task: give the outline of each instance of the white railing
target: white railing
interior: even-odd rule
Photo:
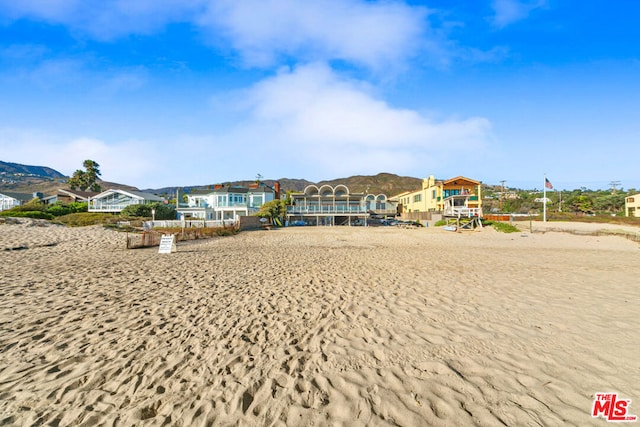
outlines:
[[[385,209],[371,209],[369,210],[377,214],[393,214],[397,213],[397,209],[393,208],[389,208]]]
[[[156,220],[154,221],[145,221],[143,224],[143,228],[148,230],[154,228],[177,228],[181,227],[188,228],[201,228],[224,227],[231,227],[236,225],[236,220],[187,220],[183,221],[177,220]]]
[[[204,202],[199,203],[201,204],[191,203],[180,203],[178,208],[207,208],[211,209],[218,208],[243,207],[258,207],[262,205],[260,204],[244,202],[232,202],[216,203],[211,204]]]
[[[95,203],[93,202],[89,205],[88,210],[90,212],[120,212],[126,207],[131,205],[131,203],[117,204],[99,203]]]
[[[288,207],[287,212],[288,215],[306,214],[314,215],[331,214],[367,214],[367,209],[363,207],[359,206],[355,207],[341,206],[311,206],[303,207],[294,206],[292,207]]]
[[[456,207],[447,207],[444,211],[444,216],[470,217],[477,216],[481,216],[482,212],[481,208]]]

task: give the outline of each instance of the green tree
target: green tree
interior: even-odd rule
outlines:
[[[255,215],[264,218],[268,218],[272,224],[276,218],[282,221],[283,217],[286,212],[286,206],[285,201],[280,199],[276,199],[265,203],[261,206],[259,210]]]
[[[293,202],[292,196],[293,190],[288,190],[286,191],[286,195],[284,201],[284,202],[286,206],[291,206]]]
[[[172,220],[176,218],[176,210],[174,205],[161,203],[157,202],[150,205],[156,210],[155,217],[158,220]]]
[[[74,172],[73,176],[69,179],[68,184],[71,189],[77,189],[83,191],[92,191],[97,192],[101,191],[101,188],[97,181],[101,174],[98,163],[92,160],[85,160],[83,163],[84,171],[79,169]]]
[[[593,211],[593,203],[590,197],[586,195],[581,194],[570,199],[568,204],[572,207],[575,212],[580,212],[587,213]]]
[[[158,220],[168,220],[175,219],[176,215],[175,207],[171,205],[155,202],[157,203],[145,204],[135,204],[127,206],[121,211],[121,215],[133,217],[152,217],[152,209],[155,209],[155,218]]]

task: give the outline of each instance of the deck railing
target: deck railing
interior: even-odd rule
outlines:
[[[236,225],[236,220],[187,220],[183,221],[179,220],[157,220],[155,221],[147,221],[143,223],[143,228],[148,230],[155,228],[178,228],[182,227],[187,228],[198,228],[221,227],[231,227]]]
[[[444,209],[444,215],[447,216],[466,217],[481,216],[482,212],[481,208],[456,207],[449,207]]]
[[[132,203],[128,203],[116,204],[94,202],[92,201],[88,207],[88,212],[120,212],[126,207],[132,205]]]
[[[324,215],[347,214],[367,214],[367,208],[360,206],[305,206],[295,206],[287,208],[287,215]]]

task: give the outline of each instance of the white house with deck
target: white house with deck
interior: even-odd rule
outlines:
[[[319,187],[315,185],[308,185],[303,192],[291,193],[291,204],[287,209],[286,217],[289,225],[365,225],[368,218],[373,215],[380,216],[396,216],[396,204],[389,200],[383,194],[377,195],[362,193],[352,193],[347,186],[341,184],[334,187],[330,185],[323,185]]]
[[[461,176],[443,180],[437,179],[433,176],[423,179],[422,188],[411,192],[407,192],[397,195],[393,199],[398,200],[403,214],[438,212],[450,217],[463,216],[467,217],[476,216],[482,217],[481,182]]]
[[[35,198],[38,198],[38,194],[29,194],[8,192],[0,193],[0,211],[8,210],[21,205],[25,204]]]
[[[130,205],[160,203],[164,202],[164,199],[153,194],[136,191],[116,189],[110,189],[88,198],[88,212],[120,213],[126,207]]]
[[[186,219],[193,219],[219,221],[237,221],[240,216],[249,216],[255,214],[263,204],[279,197],[279,185],[276,181],[273,188],[262,183],[258,184],[253,184],[248,187],[225,186],[217,185],[212,189],[196,189],[186,194],[187,202],[178,206],[177,212]]]

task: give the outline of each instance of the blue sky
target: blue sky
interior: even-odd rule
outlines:
[[[86,158],[99,162],[103,179],[145,188],[199,185],[254,178],[260,173],[265,179],[302,178],[312,181],[386,172],[409,176],[448,178],[461,175],[498,185],[503,179],[508,187],[542,189],[544,173],[558,189],[607,189],[614,180],[624,188],[640,188],[640,28],[637,24],[640,2],[630,1],[489,0],[485,1],[243,0],[0,0],[0,161],[49,166],[71,176]]]

